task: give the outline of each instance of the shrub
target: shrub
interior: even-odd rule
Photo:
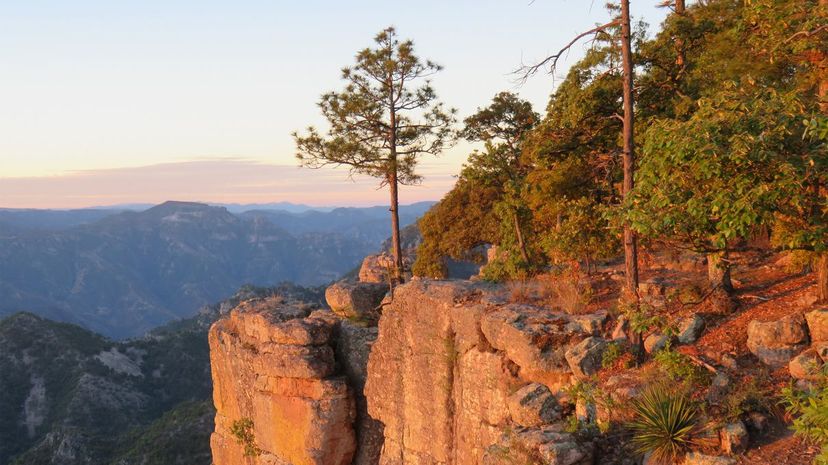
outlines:
[[[761,387],[755,377],[748,380],[742,380],[738,383],[734,384],[723,402],[723,415],[725,420],[730,421],[734,421],[751,412],[778,413],[774,412],[775,398],[772,392],[765,388]],[[758,376],[761,378],[766,378],[767,374]]]
[[[668,346],[657,352],[654,357],[655,362],[661,371],[667,375],[674,381],[685,381],[693,383],[704,381],[705,373],[697,366],[693,364],[689,357],[679,352],[672,350],[668,343]]]
[[[251,418],[243,418],[233,422],[230,429],[231,433],[236,439],[238,443],[244,446],[244,452],[245,456],[257,456],[261,454],[261,450],[255,443],[254,424]]]
[[[625,352],[625,348],[621,343],[617,342],[612,342],[607,345],[607,347],[602,356],[602,368],[609,368],[615,365],[618,360],[623,356]]]
[[[635,418],[631,424],[634,435],[632,441],[639,453],[651,453],[651,459],[657,463],[668,463],[677,458],[686,451],[694,444],[699,432],[697,423],[698,411],[686,395],[675,393],[662,384],[658,384],[651,387],[633,402],[632,406]]]
[[[783,390],[783,395],[787,412],[795,417],[792,427],[796,435],[803,437],[821,447],[821,452],[814,460],[815,465],[828,465],[828,383],[824,380],[819,386],[809,391],[800,391],[792,386]]]
[[[554,275],[546,276],[538,279],[542,287],[541,292],[549,301],[550,305],[559,307],[567,313],[572,314],[582,314],[586,312],[588,306],[592,299],[593,291],[588,279],[577,268],[573,268]]]

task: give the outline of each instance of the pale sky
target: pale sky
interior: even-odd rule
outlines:
[[[0,5],[0,207],[60,208],[163,201],[168,199],[242,203],[288,201],[318,205],[359,205],[384,203],[387,195],[370,180],[347,181],[347,171],[319,173],[295,169],[292,131],[313,124],[325,128],[315,103],[323,92],[340,88],[339,70],[383,28],[393,24],[402,38],[412,38],[419,56],[437,61],[446,68],[432,80],[442,101],[466,117],[501,90],[516,91],[542,112],[555,83],[551,76],[539,75],[518,89],[510,72],[557,49],[575,34],[607,19],[601,0],[425,0],[405,2],[371,1],[185,0],[5,0]],[[439,158],[423,160],[424,186],[403,188],[401,202],[439,198],[449,187],[471,147],[462,143]],[[651,1],[632,3],[634,16],[645,19],[654,31],[666,13]],[[575,63],[585,46],[577,46],[562,65]]]

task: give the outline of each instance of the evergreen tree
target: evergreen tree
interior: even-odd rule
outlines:
[[[400,240],[398,206],[398,185],[418,183],[421,179],[415,169],[420,157],[427,154],[437,155],[453,141],[454,110],[446,110],[438,100],[428,78],[442,69],[432,61],[423,61],[414,52],[413,41],[400,41],[394,28],[389,27],[375,36],[376,48],[367,48],[357,53],[355,66],[342,69],[342,79],[347,82],[343,91],[325,93],[318,104],[330,127],[325,136],[311,126],[305,135],[294,133],[298,160],[303,167],[318,168],[329,166],[348,166],[352,173],[364,174],[381,179],[381,184],[389,187],[391,220],[392,245],[395,267],[395,281],[402,282],[404,273]]]

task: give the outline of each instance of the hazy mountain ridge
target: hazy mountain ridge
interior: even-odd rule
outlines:
[[[285,285],[273,288],[244,288],[231,298],[220,303],[204,307],[195,317],[158,328],[142,338],[119,342],[113,341],[74,325],[54,322],[28,313],[15,314],[0,321],[0,443],[0,464],[31,465],[85,464],[94,465],[168,464],[199,465],[210,463],[209,434],[213,427],[209,351],[206,334],[210,324],[241,301],[258,296],[278,294],[318,303],[322,300],[320,291]]]
[[[357,266],[365,255],[375,252],[387,235],[387,211],[382,207],[367,209],[337,209],[330,212],[307,212],[300,214],[267,211],[234,215],[224,208],[184,202],[168,202],[141,212],[127,211],[108,215],[94,222],[57,230],[28,230],[15,232],[13,223],[0,238],[0,289],[6,297],[0,305],[0,316],[27,310],[54,320],[76,323],[113,338],[136,336],[169,321],[190,316],[201,306],[219,299],[246,283],[265,285],[287,281],[305,285],[320,285],[331,281]],[[403,220],[411,223],[427,207],[427,203],[405,208]]]

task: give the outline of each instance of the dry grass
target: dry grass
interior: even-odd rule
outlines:
[[[577,270],[573,270],[553,275],[544,275],[538,277],[539,293],[542,297],[549,305],[560,308],[567,313],[572,314],[581,314],[588,313],[588,307],[592,299],[593,291],[588,278]]]

